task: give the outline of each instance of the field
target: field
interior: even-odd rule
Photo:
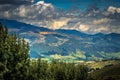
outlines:
[[[108,64],[105,66],[104,67],[102,66],[104,68],[98,69],[98,68],[94,71],[90,73],[90,75],[93,79],[98,80],[120,80],[120,64],[117,63],[117,65],[115,61],[106,61],[108,62],[103,63],[105,62],[101,62],[101,66],[102,65],[105,65],[105,63],[109,62],[107,63],[112,62],[114,63]],[[96,63],[94,66],[97,64],[99,64],[100,66],[100,63]],[[97,66],[98,66],[99,65],[97,65]]]

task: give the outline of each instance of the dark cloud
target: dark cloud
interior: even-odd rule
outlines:
[[[31,4],[31,0],[0,0],[0,4],[4,4],[2,5],[7,4],[17,5],[26,4],[26,5]]]
[[[111,4],[111,5],[109,4],[106,8],[105,5],[103,4],[104,2],[104,0],[101,1],[101,3],[101,4],[94,0],[56,0],[34,0],[37,1],[32,3],[33,0],[0,0],[0,18],[11,19],[17,20],[23,22],[34,25],[47,27],[48,28],[54,29],[59,28],[68,29],[72,29],[88,33],[100,33],[98,32],[108,33],[113,32],[120,33],[120,22],[119,24],[120,18],[120,7],[115,6]],[[67,6],[71,7],[69,8],[71,9],[63,9]],[[62,8],[56,8],[60,6],[64,7]],[[93,1],[96,3],[94,3],[89,1]],[[57,6],[53,5],[56,4]],[[75,5],[72,4],[74,3]],[[115,1],[114,3],[116,3]],[[118,1],[117,3],[119,3]],[[61,6],[60,4],[61,2]],[[41,2],[38,2],[39,1]],[[63,2],[65,3],[62,3]],[[59,27],[56,27],[57,26]]]
[[[100,9],[98,8],[97,4],[91,4],[93,5],[89,5],[87,8],[87,11],[91,12],[92,11],[96,11]]]
[[[17,20],[20,19],[18,20],[23,19],[29,19],[27,20],[33,19],[37,19],[41,20],[42,18],[42,20],[48,18],[50,18],[55,15],[53,15],[54,13],[54,8],[51,4],[47,4],[43,2],[42,4],[42,2],[37,4],[31,5],[22,5],[18,6],[14,5],[3,5],[5,6],[1,5],[3,6],[0,5],[0,18],[4,18]]]

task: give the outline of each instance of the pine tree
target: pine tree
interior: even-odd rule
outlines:
[[[5,52],[7,51],[4,49],[8,49],[7,48],[5,44],[6,42],[5,41],[7,37],[8,32],[6,27],[4,26],[0,23],[0,79],[3,79],[3,76],[4,74],[7,70],[6,66],[7,62],[7,54]]]
[[[19,80],[25,80],[27,77],[28,73],[28,69],[27,69],[29,65],[29,44],[23,39],[19,38],[16,34],[10,35],[8,33],[8,29],[0,23],[0,70],[1,68],[0,72],[1,70],[0,75],[0,79],[11,80],[15,80],[19,78]]]

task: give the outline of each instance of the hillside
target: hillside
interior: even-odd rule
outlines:
[[[91,35],[90,34],[86,34],[75,30],[65,30],[61,29],[57,30],[53,30],[41,27],[35,26],[28,24],[23,23],[13,20],[0,19],[0,23],[1,22],[6,26],[8,27],[9,31],[9,33],[14,33],[20,34],[21,37],[25,37],[25,40],[29,42],[30,44],[30,57],[33,58],[39,58],[39,57],[45,60],[60,59],[67,61],[76,61],[76,62],[80,60],[86,61],[93,60],[112,59],[120,58],[120,34],[113,33],[109,34],[104,34],[100,33]]]
[[[106,66],[115,65],[120,64],[120,60],[119,59],[117,60],[113,59],[115,60],[108,60],[96,61],[87,61],[85,64],[90,68],[95,69],[93,70],[100,69],[101,69]]]
[[[94,78],[96,80],[120,80],[120,64],[117,65],[109,66],[102,68],[104,69],[97,70],[91,73],[92,78]]]

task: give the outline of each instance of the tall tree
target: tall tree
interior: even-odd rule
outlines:
[[[0,70],[1,68],[0,72],[1,70],[0,76],[1,80],[3,78],[6,80],[15,80],[19,78],[21,80],[25,80],[27,77],[28,71],[27,67],[28,69],[29,63],[29,45],[25,40],[20,38],[14,34],[13,35],[9,35],[8,33],[8,29],[0,23]]]
[[[7,62],[7,54],[4,52],[7,50],[3,50],[6,48],[5,43],[5,41],[7,37],[8,32],[7,28],[0,23],[0,79],[2,79],[4,74],[7,70],[6,66]]]

